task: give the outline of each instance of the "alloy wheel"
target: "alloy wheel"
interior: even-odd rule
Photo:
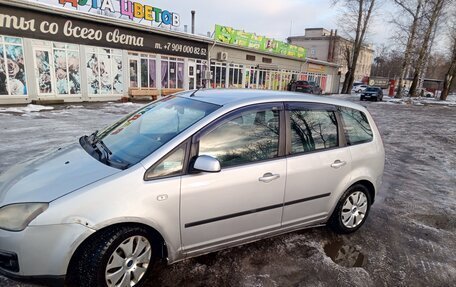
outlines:
[[[105,277],[107,286],[124,287],[128,287],[135,286],[142,278],[146,272],[151,261],[152,251],[151,244],[148,239],[142,236],[132,236],[123,241],[114,251],[111,255],[108,261],[105,272]]]
[[[349,195],[345,201],[342,208],[341,214],[342,218],[342,222],[345,227],[350,229],[355,228],[362,223],[363,220],[366,215],[367,210],[368,206],[368,200],[366,195],[363,192],[357,191]]]

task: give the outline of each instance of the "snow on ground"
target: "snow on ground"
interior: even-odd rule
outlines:
[[[0,108],[0,113],[27,113],[38,112],[46,110],[51,110],[55,109],[51,106],[47,106],[28,104],[30,105],[28,105],[24,107],[16,107]]]
[[[379,126],[386,150],[386,162],[383,186],[379,192],[366,224],[358,232],[348,235],[336,235],[326,228],[315,228],[296,232],[191,259],[166,267],[161,266],[155,277],[149,278],[147,286],[453,286],[456,281],[456,162],[456,108],[445,106],[361,102],[371,113]],[[30,114],[26,117],[16,113],[0,113],[0,173],[17,162],[36,156],[47,149],[53,149],[77,141],[80,136],[100,129],[141,106],[137,104],[104,103],[67,106],[57,106],[53,109]],[[30,286],[0,277],[0,286]],[[357,95],[334,96],[360,103]]]
[[[436,105],[456,107],[456,95],[449,95],[446,101],[441,101],[436,98],[430,98],[422,97],[410,98],[406,97],[398,99],[387,96],[384,92],[383,102],[389,104],[412,104],[417,106]],[[360,101],[360,94],[353,93],[351,94],[336,94],[331,96],[333,97],[347,100],[356,101]]]

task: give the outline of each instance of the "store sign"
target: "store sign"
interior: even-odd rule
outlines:
[[[69,3],[72,7],[77,8],[80,6],[85,6],[90,5],[91,9],[96,9],[102,11],[108,11],[112,13],[118,13],[122,16],[127,16],[130,20],[136,19],[149,21],[177,27],[180,26],[180,18],[179,14],[158,8],[132,1],[126,0],[58,0],[54,0],[63,5]]]
[[[308,72],[315,73],[326,73],[326,68],[325,66],[309,63],[308,68]]]
[[[220,42],[258,50],[293,57],[304,59],[306,57],[307,49],[293,45],[287,43],[262,36],[259,36],[253,33],[248,33],[241,30],[237,30],[226,26],[216,25],[215,30],[214,36],[216,41]]]
[[[13,36],[70,43],[139,51],[203,59],[207,59],[208,48],[208,44],[159,34],[149,31],[140,31],[128,28],[118,27],[108,24],[74,18],[67,16],[21,9],[0,4],[0,34]]]

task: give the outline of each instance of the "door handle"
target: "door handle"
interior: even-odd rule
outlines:
[[[348,162],[337,160],[332,164],[331,163],[331,167],[337,169],[338,169],[346,165],[347,163]]]
[[[264,177],[260,177],[259,180],[261,182],[268,183],[272,181],[280,178],[280,175],[278,174],[267,173],[262,176]]]

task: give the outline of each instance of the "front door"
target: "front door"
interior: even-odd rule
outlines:
[[[288,123],[290,134],[288,143],[287,177],[283,219],[283,228],[292,225],[306,223],[319,223],[327,217],[335,198],[348,183],[351,166],[351,156],[348,148],[339,139],[342,130],[334,107],[327,105],[305,104],[287,104]]]
[[[206,173],[191,174],[182,177],[181,190],[181,232],[184,251],[188,253],[243,239],[248,236],[270,230],[280,228],[286,176],[286,159],[281,157],[283,144],[280,140],[279,120],[282,109],[281,105],[262,105],[243,110],[230,115],[216,125],[209,127],[193,138],[194,145],[199,146],[194,153],[216,157],[221,163],[222,171],[214,174]]]

